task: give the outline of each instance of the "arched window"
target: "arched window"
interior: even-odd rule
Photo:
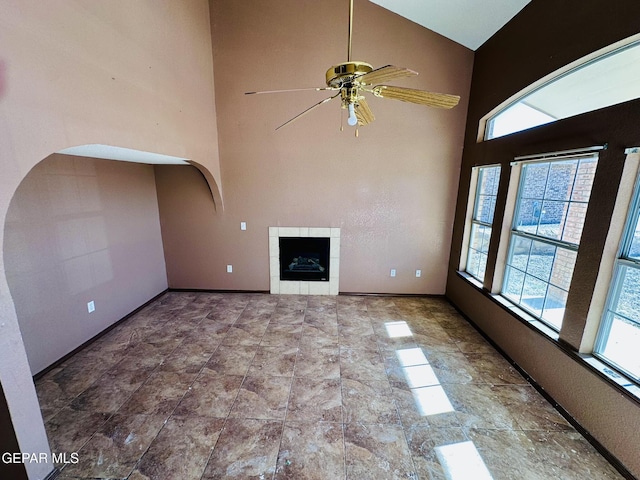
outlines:
[[[635,35],[596,52],[566,66],[535,83],[508,100],[488,114],[480,122],[479,140],[489,140],[576,115],[635,99],[640,97],[640,35]]]

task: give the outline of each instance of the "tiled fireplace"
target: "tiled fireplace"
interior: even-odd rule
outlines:
[[[269,227],[270,285],[270,293],[275,294],[327,295],[337,295],[339,291],[340,228],[328,227]],[[322,258],[325,252],[317,253],[301,253],[318,248],[322,251],[326,243],[322,239],[328,239],[328,259]],[[292,260],[293,253],[285,258],[285,253],[281,254],[281,245],[291,252],[301,251]],[[297,272],[302,272],[301,279],[284,279],[280,278],[295,278]],[[281,266],[281,257],[285,262]],[[297,241],[299,247],[295,247]]]

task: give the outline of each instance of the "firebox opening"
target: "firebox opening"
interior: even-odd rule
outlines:
[[[330,238],[300,237],[279,237],[280,257],[280,280],[305,281],[329,281],[329,266]]]

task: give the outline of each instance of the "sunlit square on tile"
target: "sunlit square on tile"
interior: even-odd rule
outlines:
[[[413,335],[408,325],[405,321],[398,321],[394,322],[386,322],[385,325],[386,330],[389,337],[392,338],[409,337]]]
[[[451,412],[455,411],[446,394],[442,386],[438,385],[433,386],[411,389],[420,415],[427,416]]]
[[[417,365],[423,365],[428,363],[428,362],[421,348],[417,347],[415,348],[402,349],[396,350],[396,355],[402,367],[407,367]]]
[[[493,478],[476,448],[473,442],[469,441],[440,446],[435,448],[438,459],[448,480],[465,480],[469,479],[480,480],[493,480]]]
[[[435,385],[439,385],[440,383],[434,371],[430,365],[415,365],[417,366],[404,367],[403,370],[405,377],[410,388],[415,388]]]

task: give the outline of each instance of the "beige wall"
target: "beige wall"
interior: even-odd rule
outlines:
[[[261,290],[269,290],[268,226],[302,226],[341,227],[340,292],[444,293],[446,271],[473,55],[471,51],[364,0],[354,2],[353,58],[379,66],[394,64],[421,72],[417,78],[398,80],[397,85],[462,95],[461,105],[452,110],[442,110],[372,97],[369,102],[376,117],[375,123],[361,128],[357,139],[351,126],[340,132],[340,105],[336,99],[277,132],[274,128],[330,94],[326,92],[302,92],[245,97],[246,91],[323,86],[326,69],[347,59],[348,2],[341,0],[316,2],[293,0],[243,2],[224,0],[211,2],[216,95],[221,165],[225,196],[225,214],[213,214],[196,175],[183,170],[173,176],[167,166],[157,170],[159,199],[170,285],[174,287]],[[397,278],[389,278],[390,268],[397,269]],[[247,222],[247,232],[240,231],[240,221]],[[233,274],[226,274],[226,264],[233,264]],[[423,277],[415,279],[415,269],[422,269]]]
[[[218,151],[209,9],[206,0],[167,1],[163,0],[92,0],[72,1],[2,0],[0,20],[0,71],[4,77],[0,83],[0,225],[4,226],[9,204],[18,186],[33,166],[51,154],[67,147],[89,144],[104,144],[187,158],[200,165],[220,204]],[[48,452],[48,446],[14,305],[6,280],[4,255],[0,254],[0,377],[22,452]],[[29,478],[44,478],[53,466],[45,464],[28,464]],[[4,228],[0,228],[0,244],[4,245]]]
[[[32,374],[36,374],[167,288],[166,272],[160,230],[153,166],[54,154],[34,167],[20,185],[11,201],[5,224],[4,253],[6,277],[15,306]],[[90,300],[95,302],[96,312],[88,313],[87,304]]]

